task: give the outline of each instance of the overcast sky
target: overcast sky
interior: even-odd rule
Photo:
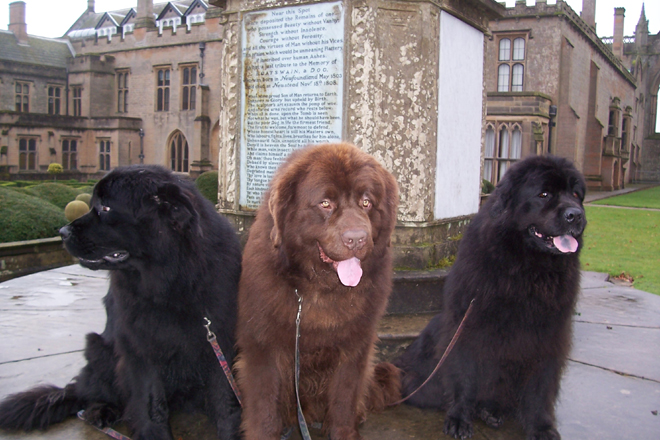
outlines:
[[[28,34],[49,37],[61,37],[74,22],[87,8],[87,0],[24,0],[26,4],[26,18]],[[649,29],[652,34],[658,33],[660,26],[660,0],[596,0],[596,12],[597,32],[599,36],[613,36],[613,19],[615,7],[625,7],[624,35],[628,36],[633,34],[641,13],[642,3],[645,3],[646,16],[649,21]],[[102,12],[137,6],[137,0],[95,0],[95,12]],[[9,5],[14,0],[0,0],[0,29],[7,29],[9,21]],[[568,0],[567,3],[579,14],[582,7],[582,0]],[[515,4],[515,0],[505,0],[508,6]],[[154,4],[165,2],[160,0],[154,0]],[[533,4],[535,0],[527,0],[529,4]],[[556,0],[548,0],[549,4]]]

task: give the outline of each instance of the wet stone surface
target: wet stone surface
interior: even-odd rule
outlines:
[[[563,380],[557,410],[558,429],[564,439],[589,439],[608,440],[660,438],[660,361],[660,296],[608,283],[604,274],[584,272],[581,292],[575,315],[573,348]],[[69,266],[0,283],[0,398],[41,383],[66,384],[84,364],[82,353],[85,333],[103,330],[106,316],[101,301],[107,289],[107,273],[89,271],[78,266]],[[370,416],[361,428],[361,435],[368,440],[449,439],[442,432],[445,413],[402,405]],[[101,440],[110,438],[78,419],[72,418],[43,432],[25,433],[0,432],[0,439]],[[396,341],[390,345],[394,353],[422,327],[430,315],[418,315],[389,317],[383,321],[379,333],[383,339]],[[214,429],[203,415],[175,414],[171,420],[176,440],[215,439]],[[479,421],[475,422],[474,440],[525,439],[516,420],[506,420],[500,429],[492,429]],[[314,440],[324,438],[315,430]],[[120,424],[118,431],[128,433]]]

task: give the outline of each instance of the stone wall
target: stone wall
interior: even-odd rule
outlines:
[[[7,243],[0,243],[0,282],[37,272],[76,263],[78,261],[68,253],[64,248],[60,237],[53,238]]]

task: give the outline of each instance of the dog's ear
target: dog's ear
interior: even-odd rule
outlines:
[[[491,218],[498,218],[507,208],[513,195],[513,183],[511,178],[508,179],[506,175],[497,185],[495,190],[490,197],[494,199],[490,206],[489,215],[490,213]]]
[[[273,227],[270,233],[270,237],[271,241],[276,248],[280,246],[282,241],[282,232],[279,225],[281,223],[278,218],[281,211],[278,207],[279,192],[276,188],[272,188],[269,195],[268,204],[268,209],[271,216],[273,220]]]
[[[297,175],[292,166],[285,165],[281,169],[277,171],[271,183],[271,187],[268,196],[268,209],[273,221],[273,227],[270,234],[270,237],[274,247],[278,248],[282,243],[285,224],[288,207],[292,202],[295,197],[297,189]]]
[[[173,229],[178,232],[182,232],[188,228],[195,234],[201,236],[202,232],[199,220],[199,213],[195,208],[192,201],[193,195],[174,184],[168,183],[159,187],[154,198],[158,205],[158,209],[161,214],[168,218]]]

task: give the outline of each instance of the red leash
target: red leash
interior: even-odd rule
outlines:
[[[240,405],[242,406],[241,397],[240,392],[238,388],[227,361],[217,341],[216,336],[210,329],[211,322],[208,318],[204,317],[205,322],[207,323],[203,326],[207,328],[207,339],[211,345],[227,379]]]
[[[426,385],[437,372],[453,348],[463,330],[465,322],[471,311],[474,303],[474,299],[472,299],[469,306],[456,331],[450,342],[436,366],[427,379],[418,387],[411,393],[406,397],[396,402],[392,403],[386,406],[395,406],[400,404],[406,401],[416,394],[420,389]]]

